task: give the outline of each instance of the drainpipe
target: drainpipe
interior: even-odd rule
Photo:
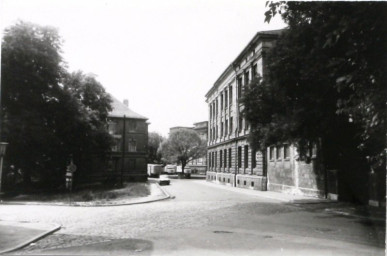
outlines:
[[[234,65],[235,78],[236,84],[235,88],[236,92],[235,91],[236,99],[235,105],[236,109],[236,124],[235,135],[234,140],[235,138],[235,162],[234,181],[234,187],[237,187],[237,175],[239,166],[238,165],[239,160],[238,157],[238,148],[237,144],[238,140],[237,139],[239,128],[239,104],[238,100],[240,95],[238,95],[238,80],[237,71]]]

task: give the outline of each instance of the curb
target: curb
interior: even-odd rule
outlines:
[[[38,240],[42,239],[42,238],[51,234],[61,229],[61,225],[59,225],[54,228],[48,231],[44,232],[41,234],[34,237],[33,238],[26,241],[9,249],[8,249],[1,251],[0,250],[0,254],[2,254],[14,251],[22,248]]]
[[[121,203],[117,204],[93,205],[77,205],[71,204],[73,205],[65,204],[55,204],[51,203],[25,202],[10,202],[0,201],[0,205],[29,205],[50,206],[59,206],[64,207],[62,206],[73,207],[108,207],[121,206],[132,205],[149,203],[170,199],[174,199],[175,197],[170,195],[170,194],[163,189],[159,184],[155,182],[156,186],[161,190],[164,195],[164,197],[153,199],[146,200],[135,202]]]

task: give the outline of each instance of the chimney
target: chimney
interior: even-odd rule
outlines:
[[[129,104],[129,103],[128,99],[124,99],[123,102],[123,103],[127,108]]]

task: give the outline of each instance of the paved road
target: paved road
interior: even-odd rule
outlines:
[[[64,227],[55,234],[45,238],[32,245],[13,254],[68,254],[137,255],[295,255],[384,255],[385,223],[332,214],[324,211],[326,204],[302,205],[287,204],[279,201],[227,190],[201,180],[172,180],[170,186],[163,187],[176,199],[147,204],[126,206],[85,208],[77,207],[33,206],[0,206],[0,218],[4,220],[18,220],[59,223]]]

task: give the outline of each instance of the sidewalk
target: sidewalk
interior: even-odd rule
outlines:
[[[252,196],[255,196],[263,198],[270,199],[299,206],[305,208],[319,210],[334,214],[342,215],[366,219],[376,221],[386,221],[386,208],[379,208],[366,205],[358,205],[326,199],[303,196],[270,191],[261,191],[249,189],[238,188],[214,183],[205,181],[195,181],[205,185]]]
[[[57,224],[39,223],[24,222],[20,222],[6,221],[0,220],[0,254],[10,252],[21,248],[59,230],[61,226]]]

